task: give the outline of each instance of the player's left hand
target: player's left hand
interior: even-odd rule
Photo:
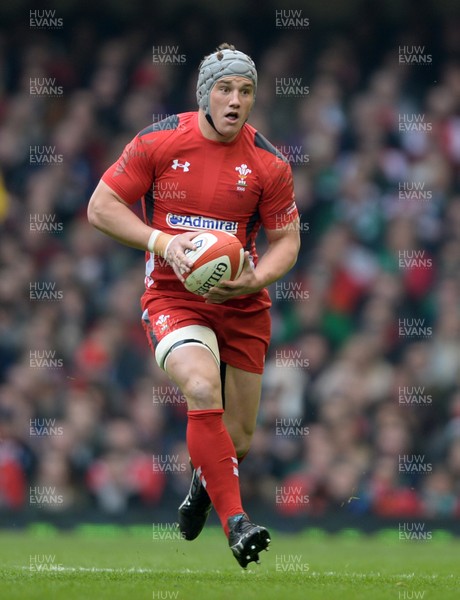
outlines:
[[[238,279],[231,281],[223,281],[213,287],[203,296],[207,303],[219,304],[236,297],[257,292],[263,287],[257,279],[254,268],[249,259],[249,252],[245,251],[243,269]]]

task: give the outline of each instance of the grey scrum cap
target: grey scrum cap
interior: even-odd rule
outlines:
[[[215,52],[206,57],[200,64],[198,77],[196,94],[199,107],[207,113],[209,112],[209,95],[216,82],[221,78],[227,76],[238,76],[245,77],[251,80],[254,86],[254,95],[257,87],[257,73],[255,65],[251,58],[247,55],[237,50],[227,49],[222,49]]]

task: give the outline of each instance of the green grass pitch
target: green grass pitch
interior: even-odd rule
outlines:
[[[187,600],[317,600],[394,600],[399,599],[447,600],[460,598],[460,541],[453,539],[445,532],[434,532],[431,541],[401,541],[395,529],[367,537],[353,530],[337,535],[328,535],[314,529],[290,535],[273,532],[271,550],[261,554],[261,565],[251,564],[245,572],[240,568],[228,549],[223,532],[209,527],[194,543],[176,539],[172,530],[155,531],[152,527],[81,526],[70,533],[63,533],[43,524],[18,533],[0,532],[0,599],[5,600],[164,600],[168,599]]]

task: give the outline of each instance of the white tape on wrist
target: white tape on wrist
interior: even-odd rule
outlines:
[[[149,252],[153,253],[154,251],[154,245],[157,239],[161,232],[160,230],[153,230],[150,236],[147,244],[147,248]]]
[[[164,258],[167,258],[167,255],[169,247],[172,242],[177,236],[178,235],[175,235],[169,240],[165,248],[164,254]]]

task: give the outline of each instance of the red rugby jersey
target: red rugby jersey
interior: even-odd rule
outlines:
[[[255,238],[261,225],[269,229],[277,229],[293,221],[298,215],[294,197],[291,168],[286,159],[259,133],[251,125],[245,124],[236,139],[229,143],[216,142],[206,139],[199,129],[197,112],[189,112],[171,116],[144,129],[126,146],[120,158],[102,175],[102,180],[126,202],[132,204],[142,197],[144,220],[150,226],[170,234],[177,234],[189,230],[223,230],[236,235],[257,265]],[[164,259],[146,251],[146,293],[166,293],[176,296],[199,298],[186,290]]]

